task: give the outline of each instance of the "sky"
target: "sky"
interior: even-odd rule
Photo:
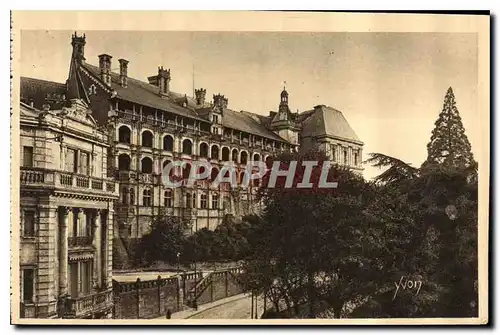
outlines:
[[[112,56],[112,68],[118,73],[118,59],[124,58],[129,61],[128,76],[147,81],[147,76],[156,75],[158,66],[171,69],[171,90],[192,95],[193,87],[207,89],[207,98],[220,92],[229,99],[228,107],[234,110],[245,110],[264,115],[278,108],[280,94],[285,81],[291,111],[311,110],[317,104],[332,106],[342,112],[360,139],[364,142],[363,159],[371,152],[378,152],[397,157],[417,167],[426,159],[428,143],[436,120],[441,110],[446,90],[451,86],[454,91],[459,111],[474,154],[478,154],[481,132],[477,96],[478,66],[477,35],[472,33],[365,33],[339,32],[317,33],[264,32],[184,32],[78,31],[86,34],[85,58],[88,63],[98,65],[98,55],[104,53]],[[68,75],[71,52],[71,31],[24,30],[21,34],[21,75],[64,83]],[[370,179],[382,171],[365,165],[364,177]]]

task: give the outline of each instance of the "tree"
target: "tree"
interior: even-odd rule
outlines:
[[[374,182],[387,184],[388,183],[399,184],[412,179],[418,175],[418,169],[411,166],[410,164],[396,158],[379,153],[370,153],[370,158],[365,161],[364,163],[370,164],[375,167],[382,168],[386,168],[386,170],[381,174],[374,178]]]
[[[188,229],[188,223],[184,220],[178,217],[164,216],[158,216],[152,222],[150,232],[146,234],[141,238],[136,255],[137,261],[144,261],[150,264],[156,261],[173,262],[177,262],[177,254],[183,250],[184,243],[186,236],[185,236]]]
[[[462,121],[457,108],[454,94],[451,86],[447,91],[444,100],[443,108],[435,124],[430,141],[427,146],[428,154],[427,160],[424,163],[423,167],[434,164],[444,164],[444,165],[464,168],[473,165],[474,161],[469,140],[465,134],[465,130],[463,126]]]
[[[333,166],[328,177],[329,182],[338,181],[338,188],[319,188],[318,182],[326,156],[320,152],[307,153],[286,153],[276,158],[281,164],[281,169],[286,169],[291,161],[297,161],[297,168],[291,188],[284,187],[285,178],[278,178],[275,188],[266,187],[269,176],[263,177],[261,195],[265,208],[262,222],[254,228],[254,237],[250,239],[254,253],[251,261],[247,263],[247,270],[253,289],[268,293],[277,307],[280,301],[285,304],[288,310],[298,314],[300,305],[307,304],[309,317],[315,317],[321,302],[325,302],[333,308],[336,317],[340,317],[347,303],[374,290],[375,283],[381,276],[377,256],[381,252],[377,227],[371,225],[364,209],[373,196],[373,185],[364,181],[362,177],[337,166]],[[313,169],[311,179],[313,188],[300,188],[294,187],[303,179],[304,169],[300,167],[305,160],[319,161],[317,167]]]

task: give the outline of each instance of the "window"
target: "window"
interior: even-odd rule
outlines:
[[[218,115],[213,115],[213,123],[216,123],[217,125],[218,121]]]
[[[126,126],[121,126],[119,129],[119,142],[122,143],[130,144],[131,133],[130,129]]]
[[[344,164],[347,165],[348,160],[347,156],[348,158],[347,154],[347,150],[344,150],[343,152]]]
[[[151,190],[147,189],[143,191],[143,206],[151,206]]]
[[[224,197],[223,204],[223,209],[226,211],[231,211],[231,202],[229,198],[228,197]]]
[[[336,148],[335,144],[332,144],[331,147],[331,153],[332,161],[336,162],[337,161]]]
[[[219,207],[219,199],[218,194],[213,194],[212,197],[212,208],[214,209],[218,209]]]
[[[130,205],[134,205],[135,203],[135,192],[133,188],[130,188]]]
[[[79,161],[79,167],[78,172],[81,174],[88,175],[89,173],[89,153],[85,152],[80,152]]]
[[[197,208],[197,197],[196,193],[193,193],[192,200],[192,208]]]
[[[171,208],[172,206],[172,190],[169,189],[169,190],[164,191],[164,206],[168,208]]]
[[[207,196],[206,194],[202,194],[201,193],[200,206],[202,209],[206,209],[207,207]]]
[[[24,211],[23,224],[23,236],[28,237],[33,237],[35,233],[35,212],[33,211]]]
[[[31,146],[23,146],[23,166],[26,167],[33,167],[33,147]]]
[[[23,302],[26,303],[32,303],[33,301],[34,285],[34,269],[23,269],[22,272],[22,292]]]
[[[65,161],[65,170],[69,172],[72,172],[77,173],[78,167],[77,161],[78,161],[77,151],[73,149],[68,149],[66,150]]]
[[[128,192],[127,188],[123,188],[122,191],[121,198],[122,196],[122,204],[128,204],[127,194]]]
[[[212,131],[214,134],[218,134],[218,128],[217,127],[213,127],[212,130]]]
[[[91,289],[92,273],[92,263],[91,261],[87,261],[85,262],[81,262],[80,265],[80,293],[85,294],[89,294]]]
[[[358,164],[358,154],[356,151],[354,154],[354,165],[357,166]]]
[[[192,197],[191,193],[186,193],[186,199],[185,208],[191,208],[192,206]]]

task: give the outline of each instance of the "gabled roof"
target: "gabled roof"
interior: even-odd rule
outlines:
[[[314,108],[316,109],[299,114],[299,119],[302,124],[302,128],[301,137],[317,137],[326,136],[354,142],[359,144],[363,144],[349,124],[342,112],[328,106],[321,105]]]
[[[121,99],[125,100],[153,108],[169,112],[201,121],[207,122],[207,120],[200,117],[198,115],[192,108],[192,104],[188,103],[188,107],[184,107],[175,102],[177,101],[175,100],[183,96],[172,92],[168,97],[161,97],[158,92],[158,87],[142,81],[129,77],[127,79],[127,87],[122,87],[120,84],[120,78],[118,73],[113,72],[111,75],[111,88],[117,92],[117,97]],[[87,63],[82,66],[95,76],[95,77],[100,78],[100,71],[98,67]]]
[[[166,97],[161,97],[158,92],[158,87],[148,83],[129,77],[127,79],[127,87],[121,87],[119,74],[113,72],[111,76],[111,88],[116,91],[119,98],[161,110],[202,121],[209,122],[206,117],[209,110],[213,107],[207,107],[199,108],[193,98],[179,93],[172,92]],[[245,112],[239,112],[228,109],[224,109],[223,125],[226,127],[275,140],[285,142],[287,141],[268,129],[265,124],[260,123]],[[87,63],[82,65],[96,77],[100,79],[100,71],[98,67]],[[186,107],[181,106],[178,102],[182,100],[188,102]]]
[[[33,78],[25,77],[20,77],[20,94],[21,100],[28,104],[30,99],[36,108],[41,109],[44,103],[46,103],[47,99],[56,101],[60,100],[64,100],[67,93],[66,86],[65,84],[61,83]]]

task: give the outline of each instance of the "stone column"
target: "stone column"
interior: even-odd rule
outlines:
[[[101,270],[100,272],[101,267],[100,262],[101,264],[101,222],[100,211],[101,210],[97,209],[93,217],[92,228],[92,244],[95,251],[93,265],[93,272],[92,276],[94,289],[101,286]]]
[[[60,245],[59,250],[59,294],[60,296],[68,294],[68,225],[69,217],[68,215],[71,208],[67,207],[64,207],[60,209],[59,228],[60,235],[59,242]]]
[[[107,215],[106,222],[105,231],[103,228],[103,238],[105,235],[105,241],[103,245],[104,250],[103,255],[102,261],[104,270],[102,274],[103,278],[103,288],[111,288],[112,282],[112,253],[113,231],[113,223],[114,213],[112,203],[109,207]]]

